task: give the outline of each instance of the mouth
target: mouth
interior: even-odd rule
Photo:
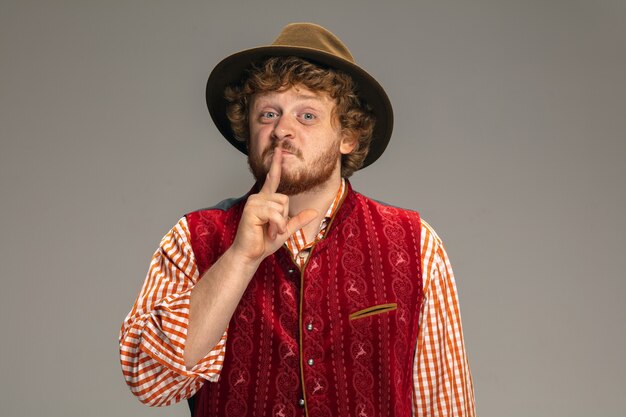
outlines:
[[[267,151],[265,157],[270,159],[273,157],[274,151],[276,149],[280,149],[283,156],[293,156],[299,158],[300,158],[299,153],[297,150],[293,149],[287,149],[283,147],[279,147],[272,149]]]

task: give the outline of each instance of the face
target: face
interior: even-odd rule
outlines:
[[[351,152],[355,145],[353,141],[343,135],[338,122],[333,119],[334,101],[327,94],[312,91],[302,86],[296,86],[280,91],[257,94],[252,97],[249,110],[250,130],[249,153],[248,160],[252,173],[259,182],[263,182],[268,171],[274,148],[280,147],[283,155],[280,185],[277,192],[289,195],[293,195],[313,190],[329,181],[334,176],[340,176],[340,167],[341,155]]]

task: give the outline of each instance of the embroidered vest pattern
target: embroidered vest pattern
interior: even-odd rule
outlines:
[[[420,240],[421,226],[419,213],[383,205],[354,192],[348,184],[348,192],[330,225],[326,236],[314,246],[302,273],[297,267],[284,247],[263,261],[250,283],[230,321],[224,365],[217,383],[206,382],[194,398],[195,417],[284,416],[304,416],[319,417],[342,416],[369,417],[380,416],[411,417],[412,371],[422,294]],[[227,208],[202,210],[187,215],[192,245],[200,273],[204,273],[233,242],[245,200],[241,199]]]

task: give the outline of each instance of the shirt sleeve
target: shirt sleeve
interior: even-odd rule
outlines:
[[[153,256],[146,279],[135,303],[122,325],[119,339],[121,364],[124,377],[133,394],[143,403],[153,406],[162,406],[171,404],[190,397],[199,389],[206,380],[217,381],[223,364],[227,334],[226,331],[218,343],[193,369],[187,370],[183,358],[183,354],[187,333],[189,317],[190,293],[199,277],[195,259],[191,245],[186,219],[182,218],[177,224],[162,240],[158,249]]]
[[[442,243],[434,231],[426,222],[422,221],[422,233],[421,240],[424,298],[420,314],[420,329],[417,341],[416,354],[413,367],[414,392],[413,401],[413,416],[442,416],[475,417],[475,407],[473,385],[463,339],[460,311],[454,277],[450,263]]]

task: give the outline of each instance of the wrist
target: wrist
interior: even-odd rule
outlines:
[[[233,269],[238,270],[243,274],[252,276],[255,273],[263,259],[251,259],[245,254],[238,250],[236,246],[232,245],[230,248],[225,251],[222,257]]]

